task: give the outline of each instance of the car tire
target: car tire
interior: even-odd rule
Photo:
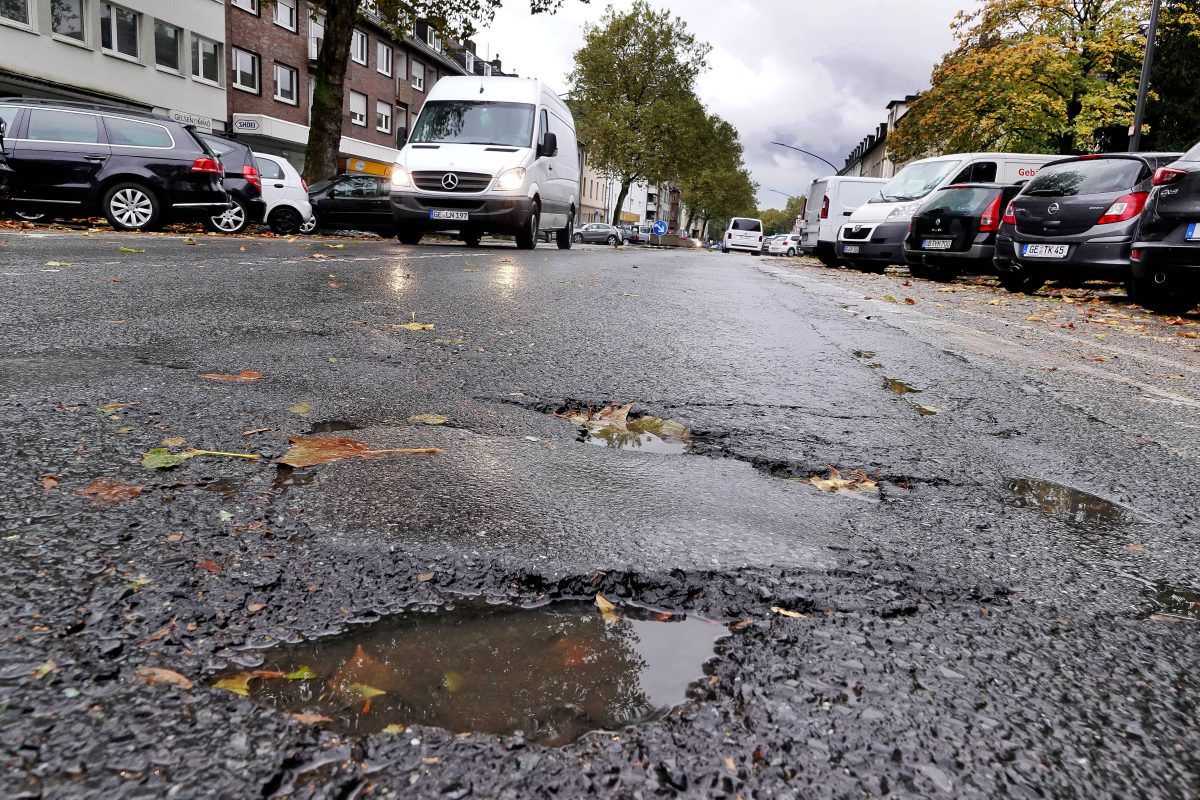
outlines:
[[[13,214],[19,219],[26,222],[37,223],[44,223],[52,221],[53,218],[46,213],[40,212],[35,212],[17,211]]]
[[[532,207],[530,214],[523,228],[516,236],[516,242],[518,249],[529,250],[534,250],[537,246],[540,227],[540,207],[535,203]]]
[[[1191,311],[1200,301],[1200,293],[1191,287],[1177,287],[1166,273],[1158,273],[1165,278],[1160,282],[1156,282],[1152,273],[1140,279],[1134,277],[1131,297],[1141,306],[1156,313],[1178,315]]]
[[[830,253],[823,251],[817,253],[817,259],[824,267],[837,269],[840,265],[840,263],[836,256]]]
[[[102,205],[103,213],[114,229],[124,231],[145,231],[152,230],[157,226],[161,211],[161,203],[152,190],[140,183],[127,182],[114,185],[105,193]]]
[[[568,219],[566,227],[556,232],[556,243],[559,250],[570,250],[573,244],[573,230],[574,220],[572,215]]]
[[[301,234],[310,235],[316,233],[319,229],[319,223],[316,213],[314,212],[308,221],[303,222],[300,227],[299,231]]]
[[[419,229],[402,229],[396,232],[396,239],[405,245],[412,246],[419,245],[423,237],[423,231]]]
[[[788,248],[786,255],[789,257],[794,257],[796,254],[796,250],[793,248]]]
[[[573,236],[573,241],[578,244],[583,242],[583,236],[579,233],[575,233]]]
[[[924,264],[911,263],[907,265],[910,273],[911,277],[923,280],[928,280],[932,279],[932,270]]]
[[[291,235],[299,232],[304,220],[297,210],[289,206],[282,206],[272,211],[268,219],[268,224],[272,232],[278,235]]]
[[[479,247],[482,237],[479,233],[468,233],[463,235],[462,238],[466,246],[470,248]]]
[[[1039,276],[1022,273],[1000,272],[998,278],[1003,288],[1012,293],[1027,294],[1034,294],[1046,283],[1045,278]]]
[[[609,235],[607,238],[607,244],[614,246],[618,244],[618,238],[614,235]]]
[[[204,218],[203,223],[206,229],[212,232],[230,235],[241,233],[249,224],[249,216],[245,207],[239,200],[231,197],[231,206],[221,214]]]

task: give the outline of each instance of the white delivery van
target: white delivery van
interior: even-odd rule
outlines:
[[[875,196],[888,180],[880,178],[831,176],[814,180],[809,188],[805,213],[801,251],[806,254],[814,253],[827,266],[837,266],[838,260],[835,251],[838,232],[844,221],[859,207]]]
[[[469,246],[477,246],[484,233],[516,236],[518,248],[535,249],[541,231],[554,231],[559,249],[569,249],[578,212],[580,161],[573,118],[567,106],[542,81],[510,77],[451,77],[442,78],[434,85],[393,168],[390,200],[399,240],[406,244],[417,244],[427,231],[456,230]]]
[[[763,246],[763,225],[761,219],[735,217],[730,220],[722,245],[722,250],[727,253],[736,250],[745,250],[757,255],[761,255]]]
[[[882,273],[888,264],[904,264],[904,243],[912,215],[936,189],[958,183],[975,182],[1017,183],[1034,177],[1043,165],[1062,156],[1039,154],[988,153],[965,153],[928,158],[908,163],[880,189],[879,194],[850,214],[839,231],[836,252],[838,257],[858,269]]]

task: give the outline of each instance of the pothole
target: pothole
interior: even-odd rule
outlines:
[[[1188,620],[1200,622],[1200,589],[1169,584],[1165,581],[1159,581],[1154,586],[1154,595],[1153,604],[1156,612],[1150,616],[1167,618],[1174,620]]]
[[[556,417],[580,425],[579,441],[611,449],[632,450],[655,454],[680,455],[687,452],[691,439],[691,431],[679,422],[649,415],[639,415],[632,413],[633,403],[622,406],[611,405],[597,411],[590,408],[586,411],[579,411],[568,408],[552,413]]]
[[[324,421],[314,422],[305,434],[309,436],[319,434],[349,431],[362,430],[361,426],[345,420],[332,420]]]
[[[276,476],[272,483],[272,491],[282,495],[294,488],[308,486],[316,480],[316,472],[309,470],[298,471],[289,465],[279,464],[277,468]]]
[[[1011,478],[1006,481],[1005,487],[1009,493],[1009,503],[1017,507],[1036,509],[1047,515],[1069,523],[1106,530],[1141,523],[1141,519],[1130,510],[1093,494],[1058,483],[1029,478]]]
[[[582,602],[565,602],[530,608],[472,603],[430,612],[410,612],[332,639],[262,651],[265,661],[260,670],[223,676],[213,685],[247,696],[263,705],[346,734],[399,732],[412,723],[442,728],[458,733],[523,734],[528,740],[548,745],[564,745],[593,730],[609,730],[656,719],[686,700],[688,685],[704,676],[704,666],[715,654],[715,643],[730,632],[725,625],[695,617],[634,607],[603,611]]]

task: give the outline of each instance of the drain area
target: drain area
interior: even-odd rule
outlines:
[[[523,734],[527,740],[548,745],[564,745],[592,730],[609,730],[656,719],[686,699],[688,686],[704,675],[704,664],[715,655],[715,643],[730,632],[726,626],[695,617],[628,607],[615,609],[571,602],[528,608],[473,603],[429,612],[414,611],[335,638],[261,652],[265,663],[255,671],[220,676],[213,686],[243,695],[261,704],[346,734],[398,733],[411,723],[443,728],[458,733]]]

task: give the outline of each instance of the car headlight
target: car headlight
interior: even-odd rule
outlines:
[[[496,189],[501,190],[515,190],[519,189],[524,185],[526,174],[526,169],[517,167],[509,170],[503,173],[497,178],[496,185]]]
[[[400,165],[394,165],[392,171],[391,183],[394,188],[399,187],[410,187],[412,184],[407,169]]]
[[[915,214],[921,203],[908,203],[897,207],[891,211],[887,218],[889,220],[906,218],[910,218]]]

